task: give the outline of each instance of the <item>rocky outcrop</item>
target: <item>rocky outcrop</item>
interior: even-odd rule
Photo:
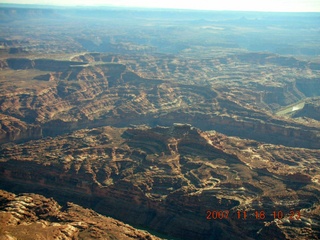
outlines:
[[[3,143],[10,141],[16,141],[16,142],[29,140],[34,139],[38,139],[42,137],[42,130],[41,126],[33,124],[28,124],[16,118],[0,114],[0,144]]]
[[[258,230],[264,226],[263,222],[256,219],[255,211],[265,211],[266,215],[265,221],[274,221],[272,213],[275,209],[289,214],[292,209],[299,210],[319,205],[319,188],[317,182],[319,171],[317,165],[319,150],[315,150],[288,148],[230,137],[212,132],[203,132],[189,125],[176,124],[170,127],[120,129],[107,127],[88,130],[80,130],[68,135],[40,140],[18,145],[3,146],[0,152],[0,165],[1,187],[15,191],[31,191],[54,197],[60,201],[71,201],[132,224],[138,224],[160,232],[185,239],[234,238],[242,232],[243,240],[249,236],[256,239]],[[238,212],[248,211],[248,218],[245,222],[238,218]],[[212,219],[211,211],[222,211],[221,219]],[[244,224],[249,224],[251,228],[243,228]]]
[[[298,221],[286,217],[280,220],[273,221],[265,224],[263,228],[259,230],[259,238],[264,238],[266,239],[271,237],[269,236],[274,236],[278,239],[295,239],[297,238],[306,240],[311,239],[319,239],[319,229],[320,231],[319,225],[320,217],[319,206],[308,210],[307,216],[312,216],[312,220],[308,217],[303,217]],[[301,212],[302,215],[306,213],[306,210]]]
[[[81,65],[85,64],[83,62],[69,61],[63,61],[48,59],[37,59],[33,60],[25,58],[9,58],[5,60],[7,61],[8,67],[15,70],[30,69],[37,69],[42,71],[46,71],[63,72],[68,70],[71,66],[76,65]]]
[[[32,60],[25,58],[10,58],[6,60],[8,67],[15,70],[22,69],[29,69],[34,67],[34,62]]]
[[[293,114],[293,117],[305,117],[310,118],[315,120],[320,121],[320,99],[318,98],[312,98],[314,99],[309,99],[305,104],[303,108],[297,111]]]
[[[305,97],[304,94],[299,91],[296,86],[296,81],[291,81],[293,82],[288,82],[274,86],[266,86],[259,84],[257,84],[257,90],[261,91],[261,101],[269,105],[273,110],[278,108],[280,106],[286,106],[291,104],[297,102]]]
[[[55,10],[14,8],[8,5],[0,8],[2,27],[0,42],[0,188],[10,189],[17,194],[24,192],[36,192],[55,199],[65,206],[61,209],[53,200],[42,200],[47,203],[34,208],[23,200],[22,206],[2,204],[11,220],[18,219],[22,224],[6,226],[4,238],[13,238],[21,232],[31,233],[30,239],[36,238],[34,229],[46,231],[48,237],[54,231],[56,238],[86,239],[93,237],[126,239],[122,232],[130,231],[120,223],[122,235],[109,234],[104,225],[105,219],[95,219],[96,213],[85,211],[90,220],[82,218],[83,209],[73,208],[71,216],[64,215],[70,206],[70,201],[95,210],[100,213],[164,233],[167,238],[198,239],[287,239],[316,238],[319,234],[319,167],[320,125],[315,116],[306,113],[297,118],[290,118],[305,104],[307,112],[316,110],[316,105],[311,106],[305,98],[318,96],[320,65],[315,58],[284,56],[267,53],[251,53],[248,49],[295,52],[316,56],[319,52],[317,16],[301,14],[278,14],[234,13],[152,11],[104,10],[100,8],[88,10],[55,8]],[[139,232],[131,235],[135,238],[149,238]]]
[[[84,239],[138,239],[153,240],[160,239],[145,231],[139,230],[112,218],[102,216],[91,210],[83,208],[73,203],[68,203],[63,207],[59,205],[56,201],[36,194],[21,194],[17,195],[1,190],[0,191],[0,235],[1,239],[61,239],[69,240]]]
[[[217,130],[223,133],[273,143],[311,148],[319,148],[319,127],[283,119],[279,119],[261,108],[267,106],[272,109],[303,99],[304,95],[298,89],[292,80],[266,86],[263,81],[249,82],[247,86],[234,84],[228,87],[228,79],[221,81],[217,79],[217,85],[205,85],[197,83],[180,83],[180,76],[192,74],[202,74],[198,64],[208,66],[211,61],[191,62],[184,61],[178,62],[173,59],[163,59],[158,63],[158,70],[153,72],[153,77],[159,77],[163,73],[164,79],[146,78],[139,68],[156,60],[152,58],[143,59],[129,58],[124,60],[119,57],[99,54],[86,55],[74,57],[82,61],[63,61],[39,59],[32,60],[26,59],[7,59],[6,63],[12,68],[27,71],[43,70],[41,72],[54,71],[44,74],[36,75],[32,81],[38,81],[35,85],[29,86],[27,91],[16,86],[6,85],[0,97],[0,108],[3,115],[14,117],[26,124],[40,126],[43,134],[47,136],[52,136],[83,128],[109,125],[123,127],[133,124],[146,124],[150,126],[163,125],[169,126],[176,122],[188,123],[204,130]],[[7,136],[14,135],[9,128],[2,133],[2,142],[13,141]],[[163,68],[171,69],[173,81],[166,80]],[[212,69],[204,68],[207,75],[212,74]],[[111,61],[109,62],[95,62],[100,61]],[[173,65],[177,66],[174,71]]]

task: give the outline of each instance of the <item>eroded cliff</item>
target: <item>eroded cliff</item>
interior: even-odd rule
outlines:
[[[53,198],[46,198],[40,195],[34,194],[21,194],[17,195],[1,190],[0,191],[0,235],[1,239],[23,239],[27,240],[58,239],[72,240],[81,239],[136,239],[153,240],[160,239],[144,231],[138,230],[128,225],[114,219],[103,216],[91,210],[84,208],[72,203],[68,203],[63,207],[58,204]]]
[[[318,239],[320,234],[319,225],[319,186],[320,132],[318,99],[320,86],[318,13],[211,12],[207,11],[140,10],[93,8],[58,8],[50,9],[0,4],[0,39],[0,188],[10,190],[18,195],[0,192],[0,238],[81,239],[95,238],[112,239],[153,239],[151,235],[76,205],[71,201],[117,219],[164,233],[166,238],[199,239]],[[35,192],[51,199],[28,193]]]
[[[310,70],[310,64],[303,62],[296,64],[283,66],[274,60],[277,56],[259,54],[260,58],[265,59],[267,65],[254,70],[254,65],[249,54],[245,56],[231,56],[225,59],[197,60],[188,61],[166,56],[159,59],[155,57],[117,56],[98,54],[86,54],[73,57],[78,61],[67,61],[39,59],[32,60],[24,59],[7,59],[3,71],[3,90],[0,97],[1,118],[14,117],[23,124],[31,134],[22,134],[25,130],[21,127],[17,127],[21,133],[14,132],[14,126],[2,127],[1,142],[7,142],[16,139],[26,140],[38,136],[52,136],[82,128],[108,125],[115,126],[127,126],[131,124],[164,125],[170,126],[175,122],[189,123],[203,130],[216,130],[223,133],[273,143],[299,147],[319,148],[319,125],[316,121],[312,124],[279,117],[272,114],[274,110],[301,100],[309,96],[305,89],[301,87],[299,75],[310,76],[310,80],[305,80],[305,85],[312,84],[317,70]],[[239,67],[232,67],[231,61],[239,61],[240,66],[252,65],[248,70],[239,71]],[[16,76],[12,69],[21,69],[27,76]],[[289,71],[292,67],[297,73],[296,79],[290,79]],[[280,76],[266,72],[271,69],[282,72]],[[41,129],[35,133],[34,126]]]
[[[259,237],[259,229],[265,226],[264,222],[278,221],[278,214],[275,218],[273,211],[281,211],[284,217],[288,218],[287,224],[299,235],[303,229],[299,229],[300,222],[313,221],[313,225],[306,225],[311,236],[319,234],[318,220],[309,211],[316,211],[319,201],[319,169],[317,163],[320,154],[318,150],[311,150],[299,148],[289,148],[230,137],[213,132],[204,132],[188,125],[176,124],[170,127],[120,129],[107,127],[88,130],[80,130],[68,135],[40,140],[18,145],[2,146],[0,166],[2,187],[16,191],[32,191],[50,195],[62,201],[71,201],[93,209],[99,212],[133,224],[139,224],[166,234],[186,239],[206,239],[214,237],[231,239],[240,234],[245,239]],[[207,211],[222,211],[221,219],[212,219]],[[244,211],[248,214],[244,220],[241,215]],[[287,229],[280,228],[281,233],[286,234]],[[255,212],[263,212],[263,218]],[[294,216],[290,215],[293,210]]]

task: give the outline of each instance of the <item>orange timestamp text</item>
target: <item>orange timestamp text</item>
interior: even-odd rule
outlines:
[[[277,219],[281,220],[282,218],[287,217],[291,220],[298,220],[302,217],[300,211],[292,210],[288,212],[274,210],[274,211],[267,212],[263,210],[258,210],[250,212],[246,211],[241,211],[239,210],[232,214],[232,218],[234,219],[245,220],[250,219],[263,220],[267,218],[267,216],[269,221],[272,216],[274,220]],[[209,220],[225,219],[229,219],[230,215],[230,211],[228,210],[207,210],[206,213],[206,219]]]

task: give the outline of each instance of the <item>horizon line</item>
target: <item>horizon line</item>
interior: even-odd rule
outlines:
[[[176,11],[194,11],[217,12],[250,12],[255,13],[253,12],[262,13],[320,13],[320,9],[319,11],[288,11],[254,10],[247,10],[239,9],[241,10],[221,9],[198,9],[186,8],[164,7],[151,7],[135,6],[131,6],[109,5],[72,5],[52,4],[48,4],[26,3],[0,3],[0,7],[13,6],[19,6],[22,8],[30,7],[35,6],[45,8],[91,8],[91,9],[104,7],[102,8],[108,8],[127,9],[146,10],[171,11],[169,10]]]

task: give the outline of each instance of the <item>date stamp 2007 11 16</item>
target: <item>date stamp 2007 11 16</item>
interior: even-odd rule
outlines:
[[[273,217],[273,219],[279,219],[279,220],[285,217],[289,217],[289,220],[299,220],[301,217],[300,211],[291,210],[287,213],[282,211],[275,211],[277,210],[267,213],[266,211],[262,210],[258,210],[250,212],[244,211],[237,211],[236,214],[232,214],[232,218],[235,219],[244,220],[251,219],[262,220],[266,219],[267,216],[269,219]],[[207,210],[206,213],[206,219],[209,220],[227,219],[231,218],[229,210]]]

